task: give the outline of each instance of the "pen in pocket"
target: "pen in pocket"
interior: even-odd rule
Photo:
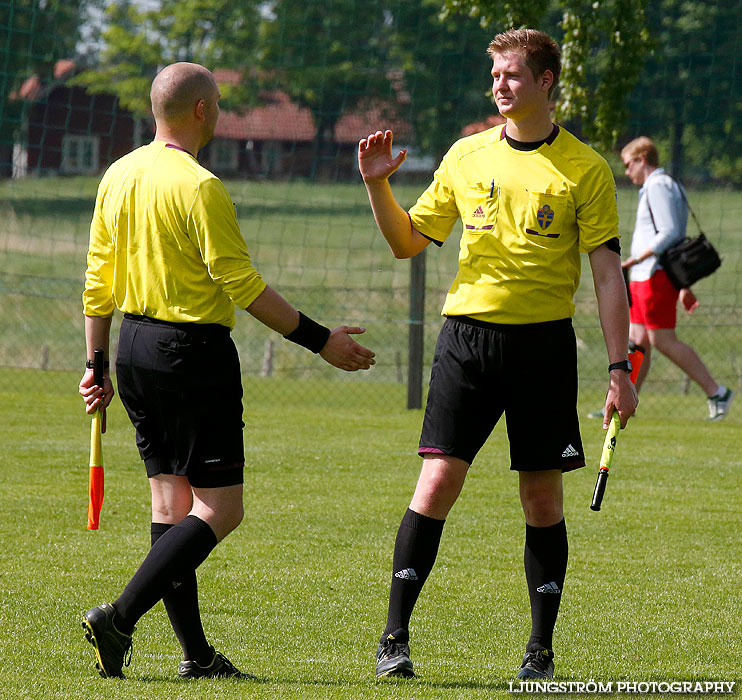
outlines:
[[[494,190],[494,179],[492,179],[489,196],[491,200],[492,196],[493,198]]]

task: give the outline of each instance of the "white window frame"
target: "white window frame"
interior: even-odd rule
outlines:
[[[61,171],[66,174],[96,174],[99,169],[99,137],[94,135],[82,135],[64,134],[62,142],[62,158]]]

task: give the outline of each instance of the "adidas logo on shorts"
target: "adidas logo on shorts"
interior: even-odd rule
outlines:
[[[569,457],[574,457],[579,455],[579,454],[575,448],[570,444],[569,444],[563,452],[561,456],[564,458]]]

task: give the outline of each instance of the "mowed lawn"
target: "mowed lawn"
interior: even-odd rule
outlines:
[[[178,647],[160,603],[142,619],[135,634],[133,659],[125,681],[99,679],[79,623],[82,611],[116,596],[149,548],[149,493],[130,428],[119,403],[113,404],[104,441],[106,495],[99,532],[85,531],[89,422],[75,393],[78,374],[59,374],[52,385],[4,370],[0,378],[0,439],[3,445],[0,532],[0,697],[12,699],[331,698],[354,700],[369,698],[506,698],[529,632],[529,612],[522,568],[523,529],[515,475],[509,471],[504,426],[498,427],[471,472],[461,498],[448,520],[436,568],[424,591],[412,623],[412,655],[420,677],[411,681],[376,682],[373,675],[375,647],[384,624],[394,536],[418,475],[419,459],[414,455],[422,412],[402,410],[397,401],[381,409],[358,393],[344,406],[319,400],[300,405],[272,400],[270,392],[254,402],[252,380],[246,380],[246,517],[242,526],[221,544],[199,571],[203,617],[211,641],[240,667],[258,675],[258,682],[177,681]],[[581,681],[660,680],[741,680],[740,579],[742,575],[740,421],[735,419],[712,425],[683,413],[655,417],[646,410],[621,434],[602,512],[588,510],[603,434],[598,423],[582,425],[590,467],[565,476],[570,565],[555,643],[557,679]]]
[[[89,423],[75,388],[84,351],[80,299],[88,227],[96,179],[47,179],[3,183],[0,191],[0,438],[3,444],[0,531],[0,697],[12,699],[331,698],[506,698],[529,632],[529,611],[522,567],[523,529],[515,475],[509,472],[504,426],[499,427],[477,461],[445,529],[439,559],[412,621],[412,655],[420,677],[410,682],[376,683],[373,674],[375,647],[384,624],[394,536],[417,477],[420,411],[405,411],[409,263],[393,260],[373,224],[362,186],[295,183],[228,183],[254,260],[269,282],[306,312],[329,324],[348,321],[369,327],[362,341],[377,351],[378,363],[367,375],[342,376],[275,337],[273,377],[259,378],[270,335],[242,316],[234,333],[246,375],[246,518],[242,526],[218,547],[199,572],[205,625],[213,643],[259,682],[177,682],[178,647],[160,604],[139,623],[126,682],[98,678],[78,620],[88,607],[116,597],[149,547],[149,492],[130,428],[118,402],[111,411],[104,446],[107,487],[100,532],[85,531]],[[740,611],[742,479],[739,453],[742,401],[736,400],[727,422],[706,424],[704,398],[695,386],[684,396],[680,373],[658,356],[642,395],[638,416],[621,436],[602,512],[588,510],[604,433],[597,422],[582,421],[589,467],[565,477],[571,565],[555,642],[557,678],[565,680],[741,680]],[[691,200],[725,261],[720,271],[698,285],[702,309],[681,321],[680,336],[692,342],[719,380],[739,388],[742,333],[740,289],[742,194],[718,190],[691,194]],[[605,389],[605,353],[586,264],[575,319],[580,345],[580,416],[601,405]],[[456,243],[428,252],[426,364],[440,323],[439,310],[455,266]],[[630,236],[636,199],[635,190],[619,189],[621,232]],[[534,439],[549,416],[546,397],[535,404]],[[423,185],[406,185],[396,190],[405,205],[411,204]]]

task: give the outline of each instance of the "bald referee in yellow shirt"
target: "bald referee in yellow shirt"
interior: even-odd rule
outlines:
[[[92,224],[83,302],[88,362],[79,387],[89,413],[109,405],[114,392],[107,368],[103,387],[94,386],[91,366],[95,348],[102,348],[108,358],[110,322],[116,308],[124,312],[116,361],[119,394],[136,431],[137,444],[149,478],[152,498],[151,550],[116,601],[94,607],[82,617],[86,637],[94,647],[99,673],[104,677],[123,677],[122,667],[130,661],[133,628],[141,616],[162,599],[183,651],[178,677],[246,677],[208,643],[200,619],[195,571],[218,543],[241,522],[244,462],[241,376],[238,355],[229,333],[235,322],[235,305],[245,309],[262,323],[321,356],[328,363],[348,371],[370,368],[375,354],[354,341],[350,335],[364,332],[362,328],[342,326],[331,330],[302,315],[267,285],[253,267],[237,221],[234,206],[222,182],[196,161],[197,152],[211,139],[219,114],[219,89],[212,73],[197,64],[177,63],[164,68],[153,81],[150,98],[157,128],[154,141],[113,163],[100,183]]]
[[[415,256],[431,243],[443,245],[459,218],[462,222],[458,270],[443,307],[444,323],[436,346],[419,450],[424,461],[415,492],[396,536],[387,624],[378,646],[376,676],[414,676],[409,647],[409,622],[414,605],[435,561],[445,519],[461,491],[469,466],[503,413],[506,417],[512,470],[518,471],[520,497],[525,517],[525,571],[531,605],[531,632],[517,678],[549,679],[554,673],[552,639],[567,566],[567,536],[562,503],[562,473],[585,465],[577,414],[577,369],[573,298],[580,280],[580,251],[589,255],[609,362],[604,425],[617,410],[624,428],[638,401],[629,377],[627,297],[621,271],[614,180],[606,163],[597,153],[550,120],[550,100],[561,73],[561,50],[547,34],[533,30],[512,30],[496,36],[490,45],[494,98],[506,124],[456,142],[441,162],[432,183],[408,213],[394,199],[388,179],[405,160],[404,150],[393,157],[391,131],[374,133],[359,142],[359,165],[377,224],[397,259]]]

